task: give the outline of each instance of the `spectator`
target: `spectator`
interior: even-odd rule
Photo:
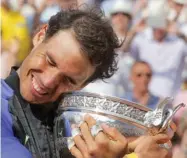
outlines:
[[[185,5],[187,4],[187,0],[172,0],[172,7],[169,12],[168,18],[169,22],[168,30],[170,33],[178,35],[180,37],[181,37],[186,40],[187,38],[187,9]]]
[[[181,75],[185,64],[184,60],[187,55],[187,51],[185,42],[177,37],[176,35],[170,35],[167,31],[167,16],[162,8],[157,8],[154,15],[148,14],[149,16],[147,21],[149,28],[148,28],[136,36],[132,43],[131,48],[131,54],[135,60],[143,60],[149,63],[153,70],[153,77],[150,84],[150,90],[154,95],[162,97],[175,96],[179,89],[181,84]]]
[[[13,1],[9,0],[4,0],[0,3],[2,4],[1,9],[1,17],[2,23],[1,27],[2,35],[2,40],[7,43],[11,43],[11,41],[15,38],[17,38],[19,41],[21,46],[20,50],[17,55],[17,62],[20,63],[21,63],[24,58],[26,57],[28,52],[29,52],[30,46],[30,41],[29,32],[27,27],[27,23],[25,17],[22,16],[19,11],[21,6],[20,1],[16,0]]]
[[[32,35],[33,31],[34,24],[34,20],[36,15],[37,8],[33,0],[27,0],[23,5],[21,9],[21,14],[25,17],[27,21],[27,25],[29,29],[30,34]]]
[[[114,5],[111,10],[110,13],[110,17],[113,28],[117,35],[119,39],[123,40],[126,36],[127,35],[127,31],[128,31],[131,25],[132,15],[132,7],[133,9],[132,5],[133,5],[131,1],[126,1],[126,2],[123,0],[118,0]]]
[[[172,21],[177,23],[177,25],[181,25],[187,22],[187,9],[185,5],[187,4],[187,0],[172,0],[172,8],[171,8],[168,16],[168,20]]]
[[[131,73],[130,78],[133,84],[133,88],[132,92],[127,93],[125,96],[126,97],[121,97],[127,99],[134,102],[138,103],[142,105],[146,105],[148,107],[152,109],[155,109],[160,99],[160,98],[154,95],[149,92],[148,87],[151,80],[152,75],[152,71],[151,68],[147,62],[142,61],[138,61],[134,63],[131,69]]]

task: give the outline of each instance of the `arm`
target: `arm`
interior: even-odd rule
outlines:
[[[139,60],[140,56],[139,58],[139,36],[137,35],[133,40],[130,47],[130,54],[135,60]]]
[[[137,34],[141,32],[145,29],[145,19],[141,19],[137,24],[134,24],[136,25],[132,27],[132,29],[128,31],[126,38],[123,44],[120,49],[122,49],[122,51],[127,52],[128,52],[131,46],[132,41],[133,43],[134,36],[135,38]]]

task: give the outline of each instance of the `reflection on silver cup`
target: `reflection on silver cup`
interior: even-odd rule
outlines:
[[[179,104],[175,109],[171,109],[167,107],[168,103],[171,102],[172,98],[166,98],[161,102],[160,102],[155,110],[152,110],[144,106],[125,100],[119,98],[102,95],[98,94],[81,92],[77,92],[72,94],[67,94],[62,100],[59,106],[58,112],[58,116],[56,120],[56,126],[55,130],[57,135],[57,145],[65,137],[71,136],[71,124],[80,124],[83,119],[82,119],[85,114],[90,114],[96,119],[97,123],[105,123],[116,128],[123,134],[130,137],[138,136],[143,135],[148,132],[149,134],[154,135],[161,132],[167,130],[170,126],[171,121],[173,116],[177,111],[179,109],[184,105],[183,103]],[[62,127],[66,126],[66,128]]]

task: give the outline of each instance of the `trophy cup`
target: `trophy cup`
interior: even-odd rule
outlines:
[[[154,135],[167,131],[170,127],[172,122],[172,118],[174,115],[180,108],[185,106],[182,102],[173,109],[169,108],[168,105],[172,100],[172,98],[166,98],[158,104],[156,109],[152,110],[146,107],[127,100],[122,99],[118,98],[99,94],[84,92],[77,92],[65,95],[63,99],[61,100],[58,111],[58,116],[56,120],[56,126],[55,130],[56,136],[56,145],[60,147],[67,146],[67,137],[71,137],[71,135],[67,135],[68,128],[62,128],[67,125],[71,128],[71,124],[80,124],[84,115],[89,114],[95,118],[98,124],[104,123],[116,128],[126,137],[135,137],[147,134]]]

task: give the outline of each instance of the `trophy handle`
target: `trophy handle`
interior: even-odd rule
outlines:
[[[175,107],[176,108],[171,109],[165,108],[167,104],[168,104],[171,99],[166,98],[163,102],[161,102],[157,108],[155,110],[147,112],[145,116],[144,121],[145,125],[147,125],[148,129],[148,133],[151,135],[155,135],[159,133],[162,133],[166,131],[170,128],[174,133],[176,129],[174,122],[173,124],[172,119],[173,118],[175,114],[180,108],[185,107],[185,104],[183,103],[180,104]]]
[[[172,118],[173,118],[175,114],[180,108],[185,107],[185,105],[186,104],[182,103],[178,105],[173,109],[168,109],[168,112],[167,117],[166,117],[160,130],[161,132],[165,130],[168,126],[169,125],[171,124]]]

